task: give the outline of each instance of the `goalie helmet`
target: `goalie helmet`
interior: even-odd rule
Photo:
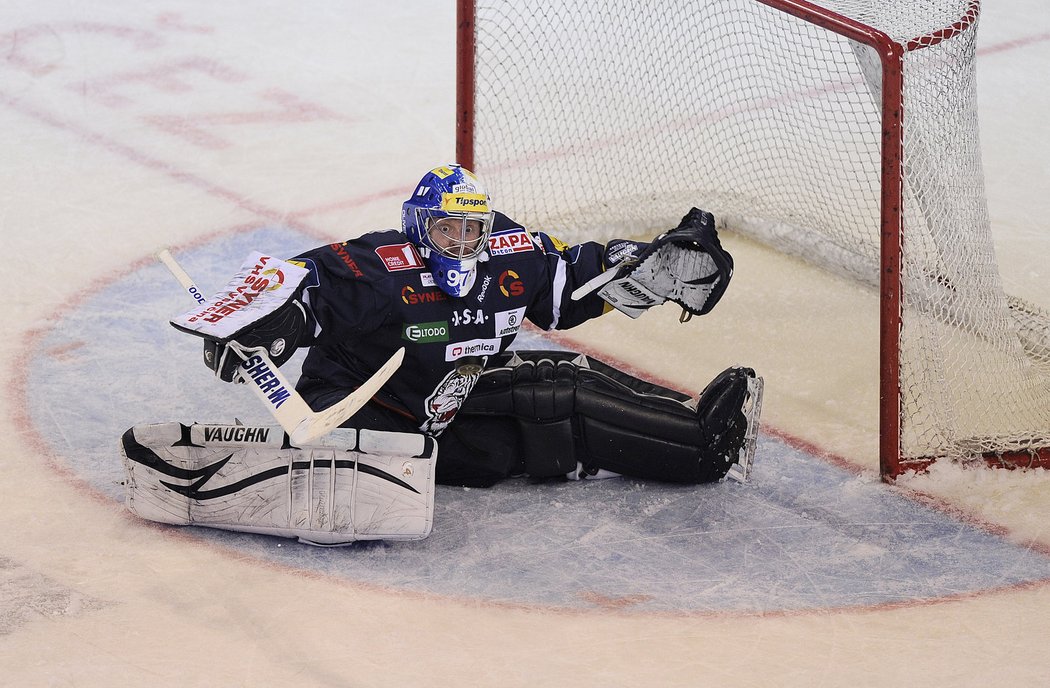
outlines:
[[[489,207],[490,199],[479,179],[471,172],[456,164],[450,164],[432,170],[422,177],[411,197],[402,204],[402,228],[411,241],[415,244],[433,275],[436,285],[453,297],[463,296],[469,292],[475,281],[477,261],[484,258],[492,226],[493,214]]]

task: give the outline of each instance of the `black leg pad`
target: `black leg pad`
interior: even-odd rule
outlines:
[[[700,401],[700,416],[689,396],[633,377],[601,362],[568,352],[522,351],[502,355],[491,362],[449,429],[459,434],[470,433],[479,446],[485,444],[484,438],[470,432],[470,426],[482,428],[481,420],[498,418],[513,419],[516,430],[514,465],[534,478],[559,477],[575,469],[578,461],[591,470],[603,469],[634,477],[674,482],[699,483],[721,480],[735,459],[746,423],[737,428],[747,384],[747,369],[729,369],[708,386]]]

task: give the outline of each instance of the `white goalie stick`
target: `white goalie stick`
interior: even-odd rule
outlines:
[[[352,393],[337,403],[320,412],[314,412],[272,361],[264,347],[248,348],[231,343],[230,348],[245,360],[238,372],[241,379],[249,385],[289,436],[289,441],[294,445],[306,445],[329,433],[351,417],[372,398],[401,365],[405,351],[403,347],[388,359],[381,368]],[[181,267],[168,250],[164,249],[156,254],[186,291],[201,305],[207,302],[187,272]]]
[[[626,262],[618,264],[599,274],[573,291],[570,296],[572,300],[579,301],[589,294],[599,289],[609,282],[617,278],[618,268],[629,263]]]

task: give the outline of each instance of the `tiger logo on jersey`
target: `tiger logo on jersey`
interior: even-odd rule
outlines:
[[[483,369],[483,365],[461,365],[448,373],[438,384],[423,404],[428,418],[420,427],[420,431],[427,434],[438,435],[449,425],[478,380]]]

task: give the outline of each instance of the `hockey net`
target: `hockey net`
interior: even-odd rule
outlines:
[[[711,211],[729,227],[881,289],[881,471],[888,477],[943,457],[1043,466],[1050,456],[1050,313],[1005,294],[991,238],[979,148],[975,80],[975,53],[979,0],[820,0],[673,0],[655,8],[632,0],[541,2],[533,0],[460,0],[458,160],[480,173],[506,212],[533,227],[554,227],[573,240],[606,238],[673,226],[692,204]]]

